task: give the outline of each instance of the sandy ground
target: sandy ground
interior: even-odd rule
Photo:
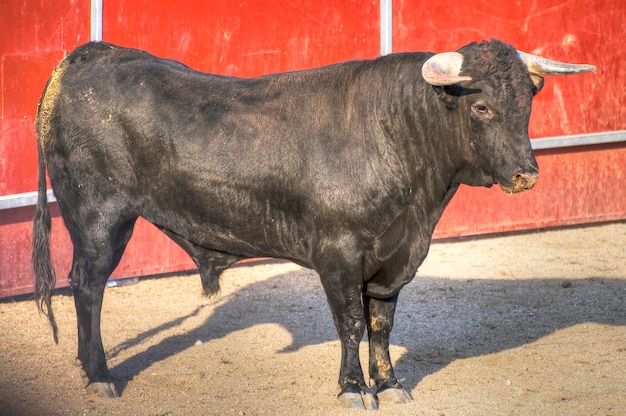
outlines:
[[[285,261],[247,263],[230,269],[223,276],[221,298],[203,299],[197,274],[142,279],[134,285],[107,288],[103,317],[103,335],[110,368],[122,397],[106,400],[88,395],[74,361],[76,350],[75,312],[68,290],[59,290],[52,300],[60,330],[60,344],[55,346],[46,319],[38,315],[34,301],[27,299],[0,300],[0,415],[357,415],[366,411],[339,409],[336,401],[340,346],[317,274]],[[409,405],[381,405],[378,415],[626,415],[626,222],[495,237],[436,242],[414,281],[402,291],[390,348],[397,372],[415,400]],[[367,362],[366,344],[362,343],[362,361]]]

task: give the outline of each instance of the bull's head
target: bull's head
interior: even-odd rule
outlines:
[[[425,80],[439,90],[441,99],[445,101],[447,106],[457,111],[464,131],[462,148],[463,158],[468,164],[466,171],[459,174],[463,182],[473,185],[490,185],[497,182],[505,192],[513,193],[532,188],[538,176],[538,169],[528,136],[528,126],[531,110],[532,97],[541,90],[543,83],[542,75],[559,75],[576,74],[595,70],[594,66],[562,63],[518,51],[514,48],[498,41],[469,45],[454,52],[441,53],[433,56],[425,62],[422,68],[422,75]]]

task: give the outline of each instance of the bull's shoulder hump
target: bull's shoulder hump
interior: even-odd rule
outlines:
[[[103,61],[121,61],[139,59],[158,59],[147,52],[136,49],[120,47],[106,42],[90,42],[78,47],[71,53],[67,56],[66,61],[70,64],[80,64]]]
[[[68,74],[72,74],[67,78],[74,80],[76,75],[83,76],[92,76],[96,74],[100,76],[105,73],[114,74],[151,74],[157,77],[171,75],[196,81],[201,80],[237,80],[237,78],[198,71],[178,61],[156,56],[142,50],[122,47],[103,42],[90,42],[75,49],[64,61],[69,69]]]

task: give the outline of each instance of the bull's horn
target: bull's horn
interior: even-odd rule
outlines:
[[[518,56],[528,68],[528,72],[537,75],[564,75],[577,74],[591,71],[596,72],[596,67],[592,65],[580,64],[572,64],[555,61],[520,51],[518,51]]]
[[[422,67],[422,75],[425,81],[431,85],[438,86],[452,85],[464,81],[469,81],[473,78],[466,76],[460,76],[460,74],[464,58],[463,55],[457,52],[446,52],[434,55],[425,62]]]

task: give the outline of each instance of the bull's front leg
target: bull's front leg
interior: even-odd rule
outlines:
[[[369,365],[370,377],[376,383],[377,397],[381,402],[396,403],[409,403],[412,399],[411,395],[405,390],[395,376],[389,353],[389,339],[392,328],[397,301],[397,295],[391,298],[385,299],[378,299],[372,298],[364,294],[363,297],[363,303],[366,311],[369,342]]]
[[[361,297],[362,286],[358,284],[351,285],[340,276],[322,276],[322,280],[340,340],[342,349],[340,373],[339,380],[340,392],[338,396],[339,401],[344,407],[374,410],[378,408],[377,401],[372,390],[366,385],[359,357],[359,345],[364,334],[366,322]]]

